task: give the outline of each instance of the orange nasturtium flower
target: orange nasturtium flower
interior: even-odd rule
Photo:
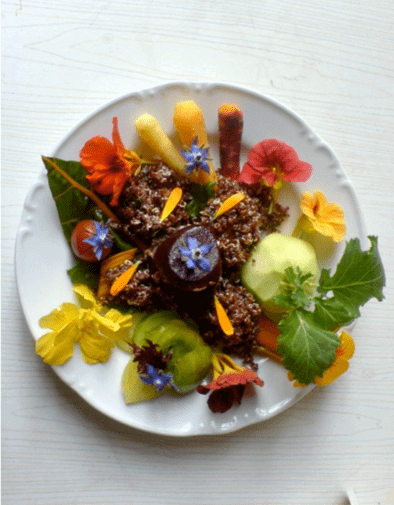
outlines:
[[[62,365],[72,357],[75,343],[79,343],[84,361],[89,364],[107,361],[116,342],[126,338],[132,323],[132,316],[122,314],[115,309],[110,309],[105,313],[102,306],[95,298],[91,290],[86,285],[77,285],[73,287],[81,302],[81,308],[73,303],[64,303],[50,313],[39,320],[40,327],[52,330],[38,339],[36,343],[36,353],[49,365]]]
[[[329,237],[336,242],[340,242],[346,234],[346,228],[344,212],[341,206],[335,203],[331,203],[327,202],[326,195],[317,189],[313,195],[306,192],[302,194],[300,205],[301,210],[303,213],[299,219],[292,236],[297,236],[300,232],[304,231],[308,233],[312,233],[316,232]]]
[[[125,184],[138,169],[141,165],[141,160],[136,153],[125,148],[120,137],[118,126],[118,119],[114,116],[112,136],[113,143],[109,140],[101,136],[97,136],[87,141],[80,152],[81,164],[89,174],[86,178],[96,192],[102,195],[113,195],[111,202],[111,206],[116,206],[120,195]]]
[[[254,371],[246,367],[238,365],[227,355],[220,353],[215,353],[212,359],[212,366],[213,378],[212,382],[206,385],[199,385],[196,390],[202,394],[211,393],[208,401],[208,405],[211,411],[223,413],[230,409],[234,403],[240,404],[247,384],[253,383],[261,387],[265,384],[257,375]]]
[[[313,382],[320,386],[324,386],[330,384],[345,372],[346,372],[349,366],[348,360],[353,356],[355,348],[354,341],[348,333],[342,331],[341,335],[339,336],[340,344],[336,351],[336,358],[332,365],[323,373],[322,377],[316,377]],[[296,387],[303,387],[304,385],[295,380],[294,385]],[[288,374],[289,380],[292,380],[292,376],[290,372]]]

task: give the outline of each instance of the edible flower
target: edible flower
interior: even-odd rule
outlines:
[[[300,203],[300,207],[303,214],[300,216],[292,236],[297,236],[303,231],[310,233],[316,232],[329,237],[335,242],[340,242],[346,234],[346,227],[344,213],[342,207],[335,203],[328,203],[326,197],[323,192],[316,190],[313,195],[307,192],[303,193]]]
[[[324,386],[330,384],[349,369],[349,365],[348,361],[353,356],[355,349],[355,345],[351,336],[347,332],[343,331],[339,337],[340,344],[336,351],[336,358],[332,365],[323,373],[322,377],[316,377],[313,382],[319,386]],[[305,386],[298,381],[294,381],[294,387],[303,387]],[[289,380],[292,380],[292,376],[289,371],[288,374]]]
[[[237,194],[232,195],[223,201],[222,203],[216,212],[214,216],[214,220],[215,219],[226,212],[227,212],[237,205],[239,203],[245,198],[245,194],[241,193],[235,193]]]
[[[261,387],[264,385],[263,381],[259,378],[255,372],[248,368],[236,364],[228,355],[217,353],[213,355],[212,363],[213,377],[212,382],[207,385],[199,385],[196,390],[203,395],[211,392],[208,401],[208,405],[211,411],[215,413],[219,412],[223,413],[230,409],[234,403],[240,404],[247,384],[254,383]]]
[[[136,153],[125,148],[120,137],[118,126],[118,120],[115,116],[113,120],[112,142],[104,137],[97,136],[87,141],[80,152],[81,164],[89,173],[86,178],[97,193],[104,195],[112,195],[111,205],[114,206],[118,205],[118,200],[125,184],[138,169],[141,165],[141,160]]]
[[[113,243],[112,236],[109,227],[100,223],[96,221],[92,221],[95,231],[93,235],[83,240],[83,242],[87,243],[93,247],[93,251],[98,261],[100,261],[103,253],[103,249],[112,247]]]
[[[160,220],[162,222],[171,214],[181,200],[183,192],[181,188],[179,187],[175,187],[171,192],[166,202],[161,215]]]
[[[204,244],[200,245],[197,239],[193,237],[187,236],[186,240],[187,244],[187,248],[181,247],[177,247],[180,253],[187,258],[186,264],[187,268],[195,270],[197,267],[204,271],[209,272],[211,271],[211,264],[209,260],[203,257],[215,246],[212,244]]]
[[[126,286],[133,276],[137,269],[140,263],[138,260],[136,263],[135,263],[119,276],[113,283],[110,288],[110,293],[113,297],[114,296],[118,295]]]
[[[240,175],[238,181],[250,184],[255,184],[261,181],[266,185],[275,189],[280,189],[283,180],[290,182],[305,182],[311,176],[312,170],[312,166],[306,162],[300,161],[297,154],[294,149],[285,143],[274,139],[268,139],[255,144],[249,152],[248,156],[248,160],[244,165]]]
[[[146,384],[155,386],[157,392],[161,392],[167,385],[171,386],[176,389],[178,389],[176,385],[172,383],[173,375],[171,374],[165,374],[162,370],[154,368],[152,365],[148,364],[146,366],[146,376],[140,374],[140,379]]]
[[[224,308],[217,297],[215,297],[214,300],[215,308],[218,321],[221,328],[226,335],[230,336],[234,334],[234,329],[230,320]]]
[[[198,141],[198,135],[193,140],[189,151],[181,151],[181,153],[186,160],[186,174],[189,175],[193,170],[197,170],[201,169],[208,174],[210,173],[210,168],[208,162],[208,154],[209,148],[198,147],[197,143]]]
[[[91,290],[86,285],[77,285],[73,287],[80,300],[80,307],[73,303],[63,303],[46,316],[39,319],[40,328],[48,328],[52,331],[39,338],[36,343],[36,353],[49,365],[62,365],[72,357],[75,343],[79,343],[84,361],[89,364],[108,361],[115,342],[125,338],[131,326],[132,315],[122,315],[117,309],[111,309],[102,315],[103,307],[95,298]]]

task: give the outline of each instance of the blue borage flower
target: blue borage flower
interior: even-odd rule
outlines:
[[[197,143],[199,138],[196,136],[193,140],[189,151],[181,151],[181,153],[186,160],[186,175],[190,174],[194,170],[200,169],[204,171],[209,174],[210,170],[209,166],[207,162],[208,158],[208,154],[209,148],[198,147]]]
[[[159,369],[154,368],[152,365],[148,364],[146,366],[146,373],[147,377],[143,375],[140,375],[140,379],[146,384],[155,386],[157,392],[161,392],[167,385],[171,386],[178,391],[179,388],[172,382],[173,376],[172,374],[165,374]]]
[[[83,242],[87,243],[92,246],[95,255],[98,261],[100,261],[103,253],[103,248],[105,247],[107,248],[112,246],[113,242],[111,235],[110,230],[107,226],[103,225],[96,221],[92,221],[95,227],[95,234],[88,238],[83,240]]]
[[[213,248],[214,244],[206,244],[200,245],[197,239],[193,237],[188,236],[186,240],[188,248],[180,247],[178,249],[181,254],[187,258],[188,258],[186,264],[187,268],[192,269],[199,268],[204,271],[210,272],[212,268],[210,261],[206,258],[203,257]]]

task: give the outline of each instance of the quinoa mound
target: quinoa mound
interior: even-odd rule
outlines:
[[[192,318],[198,326],[202,338],[213,347],[241,358],[247,363],[252,364],[252,356],[258,327],[255,321],[263,310],[251,294],[241,285],[240,268],[249,257],[253,248],[261,239],[262,235],[276,231],[287,215],[287,210],[273,202],[270,187],[253,186],[231,180],[218,174],[214,190],[205,207],[196,216],[188,209],[193,202],[193,184],[185,178],[180,178],[163,163],[156,165],[143,165],[124,190],[117,212],[121,222],[110,221],[110,225],[121,238],[136,245],[139,250],[139,267],[125,288],[116,296],[106,295],[100,299],[101,303],[130,307],[146,312],[155,312],[161,310],[173,310],[184,318]],[[216,284],[198,292],[182,290],[164,282],[154,265],[153,256],[157,247],[180,230],[188,226],[204,226],[210,229],[216,238],[221,260],[221,277]],[[215,297],[219,300],[233,325],[234,334],[226,336],[219,325],[213,301]],[[159,218],[170,193],[176,187],[181,187],[183,192],[181,201],[164,221]],[[215,213],[226,198],[242,191],[246,197],[234,207],[215,219]],[[107,271],[106,278],[111,283],[131,266],[128,260],[117,267]]]

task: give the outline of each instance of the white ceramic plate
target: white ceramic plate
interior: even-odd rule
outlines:
[[[302,191],[322,190],[330,201],[336,201],[344,208],[348,227],[347,239],[359,236],[363,245],[366,235],[358,203],[352,186],[331,149],[293,112],[267,97],[245,89],[222,84],[173,83],[128,95],[112,102],[90,116],[72,130],[56,149],[52,156],[68,160],[79,160],[79,151],[87,140],[97,135],[111,138],[113,115],[118,117],[121,136],[125,145],[141,153],[141,146],[133,124],[138,115],[148,112],[156,117],[168,135],[175,137],[172,116],[176,102],[192,98],[203,110],[215,165],[218,166],[217,131],[217,110],[222,103],[236,103],[244,113],[243,158],[255,143],[266,138],[277,138],[294,147],[300,158],[313,165],[313,175],[306,183],[286,186],[279,199],[282,203],[292,206],[291,215],[282,228],[283,233],[291,233],[299,214],[298,203]],[[194,392],[185,396],[164,395],[154,400],[133,405],[125,405],[121,389],[121,376],[130,356],[116,349],[108,363],[91,366],[84,363],[77,347],[73,358],[63,366],[53,368],[59,377],[95,408],[114,419],[132,427],[151,432],[175,436],[204,435],[226,433],[272,417],[283,411],[305,396],[312,386],[302,389],[294,388],[287,378],[287,373],[281,366],[266,359],[257,359],[259,366],[258,375],[266,382],[263,388],[256,387],[253,394],[246,393],[241,405],[232,408],[224,414],[212,414],[206,405],[207,397]],[[47,182],[46,173],[44,168],[26,200],[16,242],[16,271],[18,288],[25,317],[35,340],[46,332],[38,326],[38,320],[63,302],[74,300],[71,283],[66,272],[73,264],[73,256],[64,237]],[[320,240],[318,246],[320,266],[335,267],[344,246],[335,246],[328,240]]]

